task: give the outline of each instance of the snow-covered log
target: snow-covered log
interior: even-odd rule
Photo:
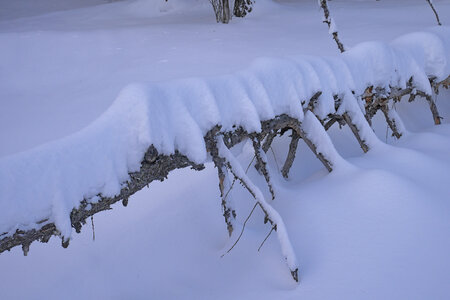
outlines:
[[[151,145],[143,157],[139,171],[130,173],[129,178],[118,194],[113,197],[105,197],[100,194],[88,200],[82,200],[77,208],[73,209],[70,214],[70,225],[74,228],[78,234],[88,218],[99,212],[111,209],[111,205],[122,200],[123,206],[127,205],[129,197],[149,184],[154,180],[158,180],[163,181],[168,175],[170,171],[191,166],[190,167],[195,170],[200,170],[204,169],[204,165],[194,163],[176,150],[174,154],[168,155],[158,154],[157,150]],[[36,222],[37,226],[32,229],[17,229],[11,236],[4,233],[0,235],[0,253],[13,247],[21,245],[26,256],[30,245],[33,241],[48,242],[53,235],[57,236],[61,236],[61,234],[56,225],[49,217]],[[62,242],[63,247],[67,247],[69,243],[69,238],[62,236]]]
[[[252,141],[260,170],[274,195],[271,177],[267,170],[264,152],[268,150],[275,136],[287,131],[293,132],[291,147],[282,171],[286,177],[294,161],[297,141],[303,140],[329,172],[346,162],[335,149],[325,130],[335,123],[348,124],[365,152],[380,142],[369,125],[371,117],[378,109],[382,110],[394,133],[401,135],[404,126],[395,111],[390,110],[389,101],[399,101],[404,96],[414,99],[416,95],[424,97],[429,103],[435,122],[439,124],[439,115],[431,95],[441,87],[449,87],[450,61],[450,28],[440,27],[428,31],[406,35],[389,44],[374,42],[359,44],[339,56],[329,57],[302,56],[286,59],[258,59],[246,70],[230,75],[202,79],[194,78],[161,83],[133,84],[124,89],[110,108],[95,122],[76,134],[22,153],[0,159],[0,253],[21,244],[25,254],[34,240],[45,242],[53,235],[61,236],[64,247],[68,245],[73,227],[78,233],[88,217],[108,209],[114,203],[122,200],[125,206],[131,195],[155,180],[163,180],[172,170],[189,166],[199,171],[211,160],[217,168],[225,220],[230,234],[233,230],[236,211],[226,195],[227,169],[246,184],[259,204],[273,219],[293,277],[297,277],[295,259],[279,215],[271,210],[258,191],[242,173],[237,163],[222,146],[216,146],[219,139],[228,149],[247,139]]]

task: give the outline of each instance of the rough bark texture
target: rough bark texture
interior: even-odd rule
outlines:
[[[233,12],[234,16],[239,17],[244,17],[249,13],[252,11],[252,6],[253,4],[252,0],[235,0]]]
[[[271,146],[272,143],[277,134],[277,132],[270,132],[266,137],[264,142],[262,148],[265,153],[267,153],[267,152]]]
[[[234,209],[228,204],[227,198],[229,194],[226,188],[225,189],[227,176],[226,175],[227,172],[225,163],[225,159],[219,156],[218,151],[216,139],[216,135],[219,131],[219,127],[216,127],[211,130],[208,133],[205,137],[206,144],[215,166],[218,169],[219,187],[221,198],[221,202],[223,214],[229,235],[230,236],[232,235],[234,228],[234,221],[236,217],[236,213]]]
[[[212,6],[215,13],[217,23],[218,22],[224,23],[226,24],[227,23],[231,20],[231,16],[229,4],[229,0],[209,0]]]
[[[291,142],[290,142],[288,155],[282,168],[281,172],[284,178],[288,178],[289,173],[290,169],[291,168],[294,161],[297,148],[299,140],[300,140],[300,135],[298,135],[296,131],[292,130]]]
[[[229,0],[222,0],[223,12],[222,18],[221,22],[226,24],[227,22],[228,24],[231,19],[231,15],[230,10]]]
[[[387,123],[389,127],[392,131],[392,135],[396,137],[398,140],[402,135],[402,134],[398,129],[397,124],[395,119],[391,118],[389,112],[389,108],[387,104],[383,106],[382,105],[381,109],[385,117]]]
[[[255,166],[258,171],[263,175],[265,179],[267,184],[273,200],[275,199],[275,194],[272,183],[271,182],[270,175],[267,166],[267,160],[265,154],[262,149],[261,144],[261,139],[256,135],[252,136],[252,141],[255,153],[255,156],[257,163]]]
[[[139,172],[130,173],[130,178],[126,185],[116,197],[110,198],[99,195],[100,199],[97,203],[89,203],[85,200],[82,201],[79,208],[73,209],[70,216],[72,227],[79,233],[83,224],[86,224],[86,219],[91,216],[99,212],[111,209],[111,205],[121,200],[126,204],[129,197],[155,180],[163,181],[168,175],[170,171],[190,166],[195,170],[200,170],[204,169],[204,165],[198,165],[192,162],[184,155],[177,151],[172,155],[166,155],[158,154],[157,150],[151,145],[143,158]],[[59,234],[54,223],[45,223],[49,221],[44,219],[41,223],[45,225],[38,230],[34,230],[24,231],[18,230],[12,235],[4,238],[0,240],[0,253],[16,246],[21,245],[26,248],[34,241],[38,240],[42,242],[47,242],[53,234],[59,236]],[[68,240],[63,240],[63,246],[68,247]]]

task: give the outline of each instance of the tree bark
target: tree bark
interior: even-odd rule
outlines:
[[[253,3],[251,0],[236,0],[234,4],[233,14],[237,17],[244,17],[249,13],[252,11],[252,7]]]
[[[213,7],[214,13],[215,11],[216,20],[219,24],[219,22],[226,24],[227,22],[228,24],[231,19],[229,0],[209,0],[211,4]]]

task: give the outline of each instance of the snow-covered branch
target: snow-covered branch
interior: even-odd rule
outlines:
[[[319,4],[323,11],[324,15],[324,17],[323,22],[327,24],[329,29],[329,33],[332,37],[336,43],[341,53],[345,51],[345,48],[339,38],[337,26],[333,18],[331,17],[330,12],[328,6],[327,0],[318,0]]]
[[[186,156],[181,154],[177,150],[174,154],[168,155],[159,154],[154,146],[150,146],[144,156],[139,171],[130,173],[129,180],[124,183],[124,186],[116,196],[112,197],[105,197],[100,194],[95,197],[95,201],[85,199],[81,201],[78,207],[73,209],[70,214],[70,221],[71,227],[75,229],[78,234],[81,231],[82,225],[86,224],[87,219],[97,213],[103,211],[110,210],[112,205],[117,202],[122,201],[123,205],[127,205],[129,197],[138,191],[147,186],[154,180],[162,181],[167,178],[170,171],[181,168],[190,167],[195,170],[201,170],[205,167],[201,164],[197,164],[189,160]],[[50,217],[36,222],[43,227],[26,230],[17,229],[11,236],[4,233],[0,235],[0,253],[10,249],[16,246],[22,246],[25,255],[27,255],[30,244],[34,241],[38,241],[46,243],[53,235],[62,237],[62,246],[66,248],[69,244],[69,239],[62,236],[55,223],[50,221]]]

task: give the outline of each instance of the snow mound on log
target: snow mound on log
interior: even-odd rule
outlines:
[[[444,80],[450,73],[450,27],[438,27],[430,30],[430,32],[418,32],[405,35],[398,38],[391,44],[395,47],[398,48],[412,56],[421,69],[423,69],[428,76],[436,76],[438,81]]]
[[[302,121],[309,100],[318,90],[322,92],[315,109],[315,114],[322,118],[335,111],[333,95],[343,95],[347,107],[359,108],[356,97],[350,96],[352,91],[359,95],[370,85],[388,89],[392,86],[405,87],[408,80],[413,77],[415,85],[430,94],[429,77],[445,78],[450,72],[449,62],[450,44],[449,28],[443,27],[423,32],[406,35],[389,44],[374,42],[360,44],[344,54],[336,57],[307,57],[301,56],[290,59],[258,59],[246,70],[230,75],[208,78],[194,78],[163,83],[133,84],[124,88],[112,106],[94,123],[77,133],[61,140],[46,144],[32,150],[0,159],[0,233],[13,234],[16,229],[26,230],[39,227],[48,222],[54,222],[63,236],[68,239],[71,234],[70,213],[72,209],[78,207],[83,199],[90,199],[100,194],[109,198],[118,194],[123,185],[129,178],[129,172],[138,171],[147,148],[153,144],[160,153],[171,154],[178,150],[197,163],[207,162],[207,155],[203,138],[206,132],[218,123],[225,132],[240,126],[250,132],[260,132],[262,122],[283,113]],[[366,139],[376,138],[369,129]],[[374,144],[379,141],[367,141]]]

